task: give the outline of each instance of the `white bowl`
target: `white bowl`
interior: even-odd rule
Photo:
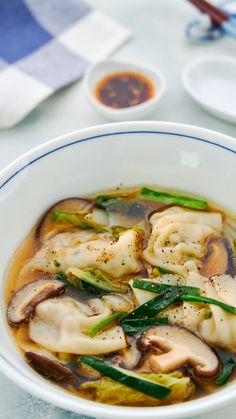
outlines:
[[[236,142],[231,138],[215,132],[195,127],[172,123],[150,122],[130,122],[95,127],[65,135],[40,146],[22,156],[0,173],[0,230],[1,234],[0,275],[1,286],[0,297],[2,302],[5,285],[5,272],[10,259],[18,245],[46,208],[59,199],[71,196],[81,196],[119,185],[155,184],[167,188],[172,188],[190,192],[216,202],[233,211],[236,209],[236,190],[233,185],[236,175]],[[192,401],[170,406],[153,408],[137,408],[109,406],[82,399],[66,392],[42,378],[26,364],[16,347],[7,327],[4,304],[1,304],[0,329],[0,370],[9,378],[34,395],[69,410],[98,418],[127,419],[182,418],[217,409],[236,398],[236,382],[228,385],[217,393]]]
[[[166,84],[164,77],[159,69],[146,67],[137,64],[127,63],[111,60],[105,60],[107,61],[102,61],[91,66],[84,78],[83,84],[85,92],[90,102],[101,115],[107,119],[113,121],[125,121],[130,120],[143,119],[150,114],[154,112],[165,90]],[[153,97],[147,101],[131,107],[115,109],[104,105],[97,99],[94,93],[97,83],[104,77],[110,74],[122,72],[126,72],[127,71],[136,72],[142,74],[152,81],[155,89]]]
[[[210,113],[217,117],[230,122],[236,123],[236,59],[222,56],[220,57],[215,57],[199,59],[192,62],[185,67],[182,78],[183,84],[186,90],[195,101]]]

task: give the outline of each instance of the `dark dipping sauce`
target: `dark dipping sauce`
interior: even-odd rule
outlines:
[[[153,82],[148,78],[140,73],[132,72],[121,72],[111,74],[101,79],[97,84],[95,91],[95,95],[98,100],[103,104],[107,106],[115,109],[120,108],[125,108],[137,105],[142,103],[150,99],[154,96],[154,90],[155,90]]]

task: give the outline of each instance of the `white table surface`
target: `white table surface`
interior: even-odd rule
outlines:
[[[183,89],[181,82],[181,73],[184,65],[194,58],[206,56],[223,54],[231,57],[236,55],[236,41],[225,38],[212,44],[194,45],[185,40],[184,31],[185,24],[195,11],[183,0],[90,0],[90,3],[102,10],[133,30],[133,38],[115,53],[114,57],[123,60],[127,60],[159,67],[167,78],[167,91],[155,114],[149,119],[181,122],[205,127],[235,136],[236,130],[235,126],[216,119],[203,111],[189,98]],[[87,102],[82,91],[80,81],[56,94],[43,103],[36,109],[22,122],[12,129],[0,131],[0,169],[29,149],[54,137],[74,130],[106,122],[91,107]],[[78,415],[64,411],[37,399],[31,396],[0,374],[0,419],[7,419],[80,419]],[[203,419],[235,419],[236,400],[234,405],[225,408],[214,413],[200,416]]]

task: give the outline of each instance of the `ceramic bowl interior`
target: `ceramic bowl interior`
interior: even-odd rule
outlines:
[[[221,134],[194,127],[168,123],[148,122],[130,122],[96,127],[76,132],[53,140],[29,152],[0,173],[0,217],[1,245],[0,260],[1,302],[4,298],[5,274],[9,261],[18,245],[37,220],[44,210],[56,201],[69,196],[82,196],[119,185],[155,184],[163,187],[190,192],[217,202],[232,211],[236,211],[236,194],[234,186],[236,175],[236,141]],[[1,303],[0,330],[0,368],[8,377],[28,391],[54,404],[75,412],[99,418],[127,419],[150,418],[181,418],[212,410],[236,397],[236,384],[231,384],[217,393],[197,400],[171,406],[156,408],[134,408],[118,407],[99,404],[76,397],[51,384],[33,371],[25,362],[15,346],[8,329],[5,318],[5,306]]]

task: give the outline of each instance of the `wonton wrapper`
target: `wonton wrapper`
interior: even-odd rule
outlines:
[[[112,241],[111,235],[106,233],[95,234],[94,232],[82,231],[75,231],[63,233],[57,235],[47,241],[30,261],[26,266],[39,270],[54,274],[60,271],[66,271],[68,267],[73,266],[81,269],[86,268],[97,268],[108,274],[116,278],[121,277],[130,273],[137,273],[140,269],[140,265],[138,258],[140,251],[140,234],[134,230],[130,229],[123,233],[117,242]],[[55,267],[55,260],[58,262]]]
[[[70,297],[64,297],[59,299],[49,299],[39,304],[36,309],[36,314],[29,324],[29,336],[33,341],[54,352],[60,352],[71,353],[81,355],[94,355],[105,354],[125,348],[126,344],[124,333],[120,326],[114,326],[103,332],[96,335],[92,338],[84,334],[88,329],[98,323],[107,316],[111,314],[111,309],[99,299],[89,300],[90,305],[78,301]]]
[[[152,228],[152,233],[147,246],[143,253],[144,259],[153,266],[158,266],[180,275],[187,275],[188,272],[197,270],[198,260],[203,256],[204,250],[204,245],[207,239],[211,234],[220,232],[222,229],[222,217],[220,213],[205,213],[198,211],[192,211],[183,209],[179,207],[173,207],[160,213],[156,213],[151,217],[150,221]]]

